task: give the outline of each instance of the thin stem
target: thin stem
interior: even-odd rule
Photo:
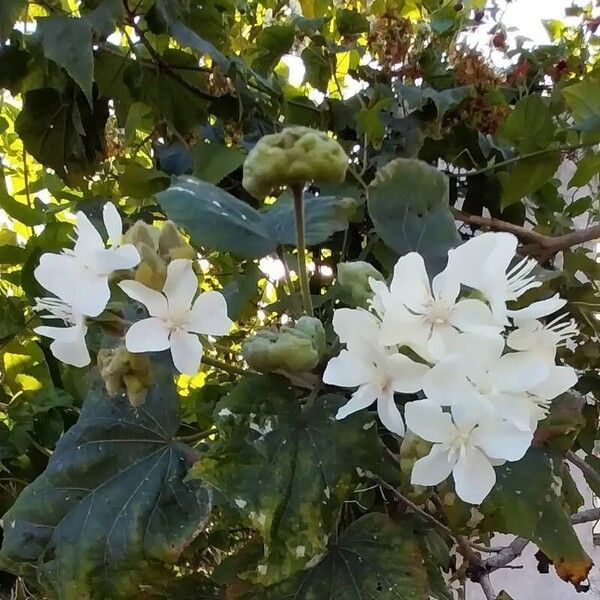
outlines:
[[[182,443],[191,444],[202,440],[216,433],[216,429],[213,428],[208,430],[204,431],[197,432],[188,436],[176,437],[175,440]]]
[[[286,259],[283,245],[278,245],[276,251],[278,257],[283,266],[284,272],[284,276],[288,289],[289,295],[293,295],[295,290],[291,277],[289,266]]]
[[[491,583],[489,575],[487,573],[480,576],[479,583],[481,587],[487,600],[496,600],[497,595]]]
[[[295,221],[296,226],[297,248],[298,272],[304,308],[308,315],[313,316],[313,308],[309,285],[309,280],[306,262],[306,247],[305,234],[304,211],[304,184],[292,185],[291,189],[294,199]]]
[[[600,484],[600,474],[590,465],[582,458],[576,454],[572,450],[568,450],[565,454],[565,458],[570,462],[579,468],[582,473],[590,479],[594,481],[598,484]]]
[[[253,371],[234,366],[219,360],[207,356],[203,356],[202,363],[233,375],[245,375],[252,374]]]

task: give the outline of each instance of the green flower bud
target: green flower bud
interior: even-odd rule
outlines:
[[[173,260],[177,258],[195,259],[197,254],[195,250],[188,244],[180,234],[174,223],[170,221],[166,221],[161,229],[158,243],[158,247],[160,255],[169,260]]]
[[[131,405],[138,408],[144,402],[148,388],[152,385],[153,380],[150,362],[147,356],[128,352],[125,347],[119,347],[112,349],[103,349],[98,352],[97,363],[109,395],[115,395],[125,390]]]
[[[164,260],[149,246],[144,243],[140,243],[138,250],[142,259],[135,272],[135,280],[153,289],[160,291],[162,290],[166,279],[167,271],[167,266]]]
[[[291,372],[305,372],[314,369],[325,354],[326,348],[326,340],[324,327],[320,321],[313,317],[301,317],[294,326],[283,326],[280,330],[272,329],[261,330],[243,343],[242,354],[250,367],[261,372],[269,372],[281,369]]]
[[[249,193],[258,198],[263,198],[275,188],[287,185],[295,185],[313,181],[325,183],[330,182],[340,182],[344,180],[348,163],[348,157],[338,142],[330,138],[324,132],[301,126],[285,128],[282,132],[265,136],[259,140],[246,159],[243,171],[243,186]]]
[[[154,227],[142,221],[137,221],[124,235],[123,243],[133,244],[139,252],[142,244],[143,244],[155,250],[158,248],[159,231]]]
[[[366,308],[373,295],[369,282],[370,278],[380,281],[384,281],[383,275],[369,263],[362,261],[339,263],[337,267],[337,281],[341,299],[348,305],[353,306]]]

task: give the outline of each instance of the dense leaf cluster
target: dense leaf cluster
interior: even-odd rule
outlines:
[[[477,549],[499,531],[534,542],[561,578],[580,586],[592,565],[571,523],[582,503],[565,460],[579,449],[587,453],[585,478],[598,491],[600,468],[592,454],[598,430],[599,294],[600,267],[591,251],[600,234],[597,179],[600,172],[600,72],[596,59],[598,22],[588,9],[571,8],[577,24],[547,23],[552,42],[538,47],[509,43],[496,7],[476,0],[376,0],[369,2],[186,0],[0,0],[0,412],[0,509],[3,514],[0,595],[70,600],[120,598],[355,599],[450,599],[467,578],[477,581],[499,567]],[[415,249],[425,257],[430,277],[444,268],[447,251],[478,230],[499,229],[517,234],[523,253],[539,258],[544,287],[529,293],[527,301],[559,291],[582,332],[576,347],[562,349],[560,358],[580,372],[578,389],[556,400],[524,460],[496,468],[498,485],[478,509],[459,501],[449,482],[428,490],[409,485],[411,465],[429,450],[407,435],[403,440],[387,433],[371,411],[338,422],[333,417],[345,398],[321,381],[325,361],[340,349],[330,324],[324,360],[309,373],[251,374],[241,357],[241,343],[259,328],[300,317],[293,198],[289,191],[276,190],[263,202],[242,187],[242,163],[261,136],[279,132],[285,124],[330,131],[351,159],[345,181],[309,187],[305,200],[306,241],[314,268],[309,287],[316,316],[328,325],[334,309],[354,297],[335,280],[338,262],[366,260],[387,278],[399,256]],[[77,209],[99,224],[105,201],[116,203],[127,225],[173,221],[201,257],[200,287],[222,290],[236,326],[229,336],[207,343],[202,371],[194,377],[174,376],[165,355],[152,355],[154,383],[141,407],[132,407],[123,394],[108,395],[95,365],[81,370],[59,363],[32,329],[41,323],[31,307],[42,291],[32,274],[41,254],[69,247]],[[133,305],[121,312],[124,302],[107,309],[87,335],[92,355],[116,345]],[[475,29],[487,31],[494,60],[460,43]],[[290,69],[300,61],[305,75],[299,84]],[[414,398],[397,396],[399,406]]]

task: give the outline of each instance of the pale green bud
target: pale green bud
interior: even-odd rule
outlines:
[[[338,142],[329,137],[324,132],[301,126],[285,128],[282,132],[262,137],[249,154],[244,164],[243,185],[248,192],[258,198],[265,198],[273,189],[283,186],[291,186],[313,181],[324,183],[338,183],[344,180],[348,164],[348,157]]]
[[[378,281],[384,281],[383,275],[369,263],[362,261],[339,263],[337,267],[337,281],[341,299],[348,305],[353,306],[367,308],[370,300],[374,296],[369,281],[371,278]]]

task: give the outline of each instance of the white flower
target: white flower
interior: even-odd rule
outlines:
[[[132,268],[139,263],[140,257],[135,247],[130,244],[120,245],[122,234],[122,221],[114,204],[108,203],[103,208],[103,220],[111,242],[111,248],[106,248],[101,236],[83,212],[76,213],[76,240],[73,250],[66,249],[60,254],[46,253],[41,256],[39,265],[34,272],[37,281],[43,286],[82,314],[93,317],[99,315],[105,308],[110,298],[108,280],[113,271]]]
[[[414,393],[421,389],[423,376],[430,368],[426,365],[418,363],[394,350],[384,348],[379,342],[379,320],[373,315],[361,309],[340,309],[335,311],[333,325],[342,343],[346,343],[347,349],[341,351],[339,355],[329,361],[322,379],[326,383],[342,387],[358,387],[347,404],[339,409],[336,418],[341,419],[355,412],[366,408],[376,401],[378,414],[384,426],[393,433],[403,435],[405,430],[403,420],[394,400],[394,393]]]
[[[461,331],[472,332],[490,335],[498,334],[502,328],[496,322],[489,308],[483,301],[476,299],[458,299],[460,291],[460,283],[449,269],[435,276],[430,286],[423,258],[419,254],[412,252],[400,258],[396,264],[389,291],[384,283],[371,280],[371,285],[374,292],[373,307],[382,317],[381,343],[385,345],[407,344],[422,355],[427,355],[425,349],[428,345],[439,355]]]
[[[470,413],[475,421],[481,422],[502,417],[507,419],[520,429],[527,431],[534,429],[539,415],[537,399],[530,392],[546,382],[551,372],[551,367],[537,356],[529,352],[514,352],[502,355],[505,345],[502,336],[479,336],[475,334],[463,334],[456,339],[448,359],[434,366],[424,378],[423,389],[427,398],[442,406],[458,407]]]
[[[422,438],[434,444],[429,454],[415,462],[411,476],[412,484],[430,486],[444,481],[452,472],[457,495],[466,502],[477,504],[481,503],[491,490],[496,480],[493,465],[505,460],[516,461],[523,457],[531,443],[533,435],[529,432],[522,431],[505,421],[491,421],[481,424],[476,424],[469,414],[459,410],[453,413],[453,417],[448,413],[443,412],[440,406],[426,399],[408,403],[405,408],[407,427]]]
[[[509,311],[506,306],[507,302],[515,301],[525,292],[542,284],[531,274],[537,263],[532,259],[523,259],[511,268],[509,266],[515,257],[518,241],[514,235],[503,232],[488,232],[471,239],[457,248],[451,249],[448,254],[448,268],[461,283],[482,292],[488,302],[496,319],[503,325],[508,324],[507,316],[518,316],[522,311]],[[536,308],[544,307],[547,315],[553,313],[565,303],[556,296],[542,303],[535,303]]]
[[[36,333],[54,340],[50,345],[50,350],[55,357],[65,363],[77,367],[87,366],[91,360],[85,341],[85,336],[87,332],[84,316],[59,299],[47,297],[49,298],[36,298],[35,311],[47,311],[52,314],[40,317],[46,319],[54,319],[63,321],[67,327],[39,326],[34,329]]]
[[[198,286],[198,282],[190,260],[177,259],[168,264],[166,280],[161,293],[133,280],[121,281],[119,285],[127,295],[146,306],[151,316],[132,325],[126,335],[126,347],[131,352],[137,353],[170,349],[175,367],[182,373],[193,375],[199,370],[203,349],[197,334],[216,336],[227,334],[231,330],[232,322],[227,315],[227,304],[223,295],[215,291],[204,292],[193,302]]]
[[[573,319],[566,320],[568,315],[564,313],[547,324],[535,319],[517,320],[518,328],[509,334],[506,342],[509,347],[515,350],[531,352],[538,355],[543,360],[553,363],[555,359],[557,348],[564,347],[579,334],[577,327]]]

